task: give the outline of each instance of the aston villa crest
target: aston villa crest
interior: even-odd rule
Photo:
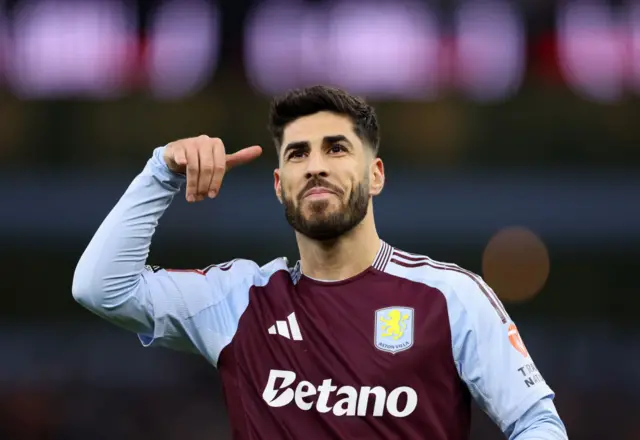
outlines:
[[[381,309],[375,311],[375,345],[377,349],[394,354],[408,349],[413,345],[414,337],[414,309],[407,307],[389,307]]]

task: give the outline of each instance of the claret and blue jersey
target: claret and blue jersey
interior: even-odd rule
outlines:
[[[201,353],[220,372],[234,436],[238,439],[324,439],[387,438],[453,440],[469,438],[470,400],[474,398],[510,438],[566,439],[566,434],[552,402],[553,392],[539,374],[516,328],[497,297],[480,277],[456,266],[399,250],[382,241],[373,265],[355,277],[334,283],[305,277],[298,263],[292,266],[282,257],[263,265],[242,258],[200,270],[171,270],[145,265],[154,228],[184,180],[163,165],[159,148],[99,229],[77,265],[73,288],[76,299],[91,311],[138,334],[143,344]],[[527,437],[527,431],[538,422],[548,424],[548,437]]]

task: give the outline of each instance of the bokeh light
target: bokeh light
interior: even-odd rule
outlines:
[[[616,20],[611,6],[605,3],[585,0],[569,2],[558,8],[558,39],[560,64],[569,85],[577,94],[598,102],[611,102],[619,100],[623,96],[625,55],[624,31]]]
[[[150,44],[147,63],[149,70],[150,89],[158,99],[181,99],[200,91],[210,80],[216,67],[220,42],[220,29],[218,12],[214,5],[203,0],[175,0],[158,5],[150,29]]]
[[[483,276],[503,302],[522,302],[530,299],[540,292],[547,280],[550,269],[550,262],[547,248],[540,238],[527,228],[521,227],[510,227],[501,230],[492,237],[485,249],[482,260]]]
[[[520,87],[523,78],[525,63],[525,30],[521,19],[518,15],[514,6],[502,0],[473,0],[462,4],[457,10],[456,19],[457,44],[456,59],[456,75],[459,86],[470,98],[481,102],[500,101],[512,97]]]
[[[123,2],[106,0],[90,2],[40,0],[20,3],[15,11],[13,19],[13,43],[10,49],[11,61],[7,63],[9,83],[14,94],[25,99],[53,99],[70,96],[112,99],[121,95],[131,59],[132,24],[135,20],[135,9]]]

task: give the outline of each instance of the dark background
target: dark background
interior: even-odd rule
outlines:
[[[392,245],[460,265],[484,275],[505,302],[541,372],[557,394],[556,404],[573,440],[640,439],[640,362],[638,266],[640,262],[640,3],[631,1],[390,1],[139,1],[0,1],[0,259],[3,301],[0,311],[0,439],[229,439],[216,371],[198,357],[140,347],[135,337],[108,325],[73,303],[70,289],[75,264],[96,229],[157,145],[203,133],[222,137],[229,152],[255,143],[265,146],[265,155],[256,163],[227,176],[219,199],[189,207],[180,196],[160,223],[149,263],[174,267],[201,267],[240,256],[265,263],[279,255],[297,259],[295,241],[272,191],[272,171],[277,161],[266,130],[268,97],[292,87],[326,82],[366,96],[379,108],[388,185],[375,204],[379,233]],[[499,439],[501,435],[481,413],[475,419],[473,439]]]

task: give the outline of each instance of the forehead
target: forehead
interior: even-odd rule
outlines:
[[[360,143],[359,139],[355,133],[353,122],[349,117],[329,112],[321,112],[299,118],[289,124],[284,130],[282,144],[284,146],[290,143],[306,141],[312,144],[322,141],[324,136],[343,135],[354,145]]]

